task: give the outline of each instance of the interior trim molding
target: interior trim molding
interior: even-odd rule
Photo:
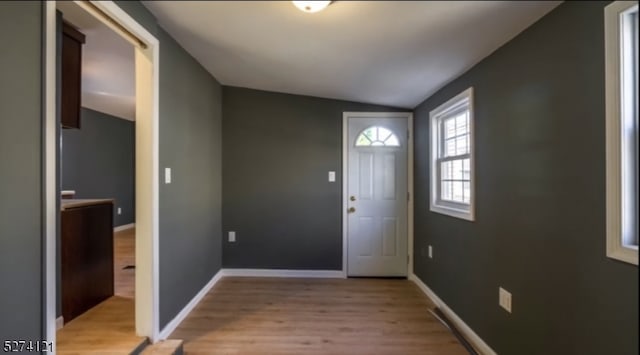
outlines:
[[[159,340],[166,340],[175,330],[186,318],[193,310],[203,298],[215,285],[221,278],[226,276],[221,268],[212,278],[193,298],[159,333]]]
[[[497,353],[486,344],[483,339],[478,336],[459,316],[457,316],[453,310],[449,308],[447,304],[443,301],[425,284],[413,273],[409,275],[409,280],[413,281],[427,297],[433,301],[451,321],[455,326],[464,336],[469,342],[480,354],[487,355],[497,355]]]
[[[244,277],[271,277],[294,278],[345,278],[345,275],[342,270],[302,270],[280,269],[222,269],[223,276]]]
[[[59,330],[63,328],[64,324],[64,320],[63,316],[59,316],[61,317],[56,318],[56,330]]]
[[[118,232],[130,229],[135,228],[135,223],[130,223],[128,224],[123,225],[115,227],[114,228],[114,232]]]

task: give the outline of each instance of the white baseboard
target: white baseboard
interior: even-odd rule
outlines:
[[[63,328],[64,324],[64,319],[61,315],[60,317],[56,318],[56,330]]]
[[[271,277],[294,278],[345,278],[344,274],[342,270],[301,270],[279,269],[222,269],[224,276],[243,277]]]
[[[135,228],[135,223],[131,223],[129,224],[123,225],[115,227],[114,228],[114,232],[118,232],[130,229]]]
[[[213,288],[216,283],[224,276],[223,270],[219,270],[216,274],[194,297],[164,328],[160,333],[158,339],[163,340],[167,339],[168,337],[189,314],[209,291]]]
[[[478,353],[485,355],[496,355],[496,352],[489,347],[463,320],[459,317],[425,284],[414,274],[410,274],[409,280],[413,281],[441,310],[455,326],[464,336],[466,340],[468,340]]]

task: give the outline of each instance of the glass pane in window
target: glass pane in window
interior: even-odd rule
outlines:
[[[470,182],[463,182],[463,203],[470,203],[470,197],[471,193],[470,188]]]
[[[386,128],[377,126],[373,126],[366,129],[357,137],[355,146],[400,146],[398,137],[390,130]]]
[[[441,179],[444,180],[451,180],[452,178],[452,165],[450,161],[446,161],[448,162],[442,162],[440,166],[441,168]]]
[[[470,180],[471,176],[470,161],[470,159],[464,159],[463,162],[463,179],[466,180]]]
[[[456,150],[455,154],[458,155],[467,154],[469,151],[467,144],[468,140],[468,135],[462,135],[464,136],[459,136],[455,138],[456,144],[455,142]]]
[[[458,136],[463,135],[468,133],[468,112],[466,111],[462,114],[457,116],[456,119],[456,131],[455,135]]]
[[[384,143],[385,143],[386,146],[400,146],[398,139],[395,135],[392,134],[392,135],[387,138]]]
[[[455,119],[453,118],[448,118],[443,121],[444,127],[444,138],[445,140],[455,136]]]
[[[443,181],[441,184],[441,199],[447,201],[451,201],[452,199],[452,190],[451,186],[452,182],[448,181]]]
[[[453,181],[452,184],[452,201],[458,202],[462,203],[464,199],[463,196],[463,182],[461,181]]]
[[[470,204],[470,177],[471,173],[470,168],[470,159],[459,159],[455,160],[445,161],[440,163],[441,189],[441,199],[448,201],[466,204]]]
[[[365,134],[361,134],[357,139],[356,142],[356,146],[367,146],[371,145],[371,141],[367,138]]]
[[[460,180],[463,178],[462,173],[462,160],[455,160],[451,161],[453,167],[452,168],[452,179],[456,180]]]
[[[383,142],[387,140],[392,134],[392,132],[387,129],[383,127],[378,127],[378,139]]]
[[[451,138],[445,141],[444,150],[444,157],[447,157],[456,155],[456,138]]]
[[[365,130],[365,134],[372,142],[377,140],[378,136],[378,132],[377,127],[370,127]]]

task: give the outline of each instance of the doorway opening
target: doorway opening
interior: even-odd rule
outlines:
[[[80,320],[83,314],[102,308],[108,313],[121,311],[123,299],[129,308],[121,316],[130,318],[132,335],[156,342],[159,334],[158,311],[158,72],[159,41],[112,1],[45,2],[45,153],[46,157],[45,206],[45,308],[44,329],[47,339],[56,345],[57,330]],[[93,40],[84,62],[61,50],[83,45],[84,40]],[[129,50],[127,61],[117,57],[117,47]],[[76,83],[78,88],[75,102],[66,95]],[[70,65],[85,75],[76,77],[70,73]],[[100,47],[113,50],[109,53],[99,53]],[[81,284],[92,279],[84,291]],[[73,123],[74,116],[74,106],[79,120]],[[61,319],[60,314],[67,314],[70,319]],[[122,67],[109,70],[109,64]],[[109,164],[90,165],[111,160]],[[76,129],[62,130],[62,125]],[[63,264],[73,259],[73,266]],[[109,80],[100,82],[101,76]],[[135,265],[135,270],[127,267]]]
[[[343,117],[343,272],[346,277],[408,277],[413,271],[413,143],[411,139],[413,123],[411,113],[398,113],[344,112]]]

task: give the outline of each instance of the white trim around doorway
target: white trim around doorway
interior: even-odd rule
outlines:
[[[128,14],[112,1],[91,1],[91,4],[146,44],[146,48],[135,47],[136,83],[136,256],[137,265],[135,286],[136,298],[136,333],[140,336],[145,336],[155,343],[159,338],[159,277],[158,254],[159,207],[159,40]],[[45,216],[44,289],[44,306],[43,321],[46,340],[52,342],[55,354],[56,334],[56,235],[57,226],[56,213],[57,185],[56,166],[56,116],[56,1],[45,1],[44,6],[44,122],[45,186],[43,206]]]

